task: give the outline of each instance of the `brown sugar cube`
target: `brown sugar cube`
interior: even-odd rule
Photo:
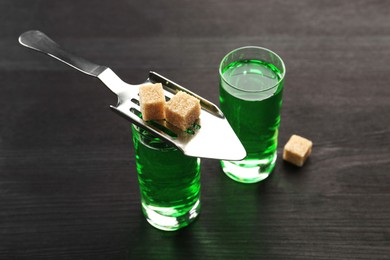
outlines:
[[[180,91],[175,95],[171,98],[166,104],[165,108],[166,120],[170,123],[174,125],[184,131],[187,129],[199,118],[201,110],[200,101],[196,98],[184,92]]]
[[[305,138],[301,137],[297,135],[292,135],[289,140],[286,144],[284,148],[283,155],[283,159],[297,166],[302,167],[306,159],[310,156],[312,149],[312,142],[309,140]]]
[[[150,84],[141,86],[139,90],[139,95],[140,107],[142,115],[143,120],[147,121],[150,120],[156,120],[165,119],[165,98],[161,82],[156,84]]]

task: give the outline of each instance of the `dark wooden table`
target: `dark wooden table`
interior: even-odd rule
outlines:
[[[390,259],[390,3],[386,1],[234,1],[86,1],[59,1],[1,0],[0,8],[0,259]],[[109,66],[127,82],[138,83],[146,79],[149,70],[156,71],[218,104],[218,65],[224,54],[237,47],[248,45],[264,46],[277,52],[284,59],[287,69],[277,165],[271,176],[264,182],[248,185],[233,182],[222,173],[218,160],[202,160],[202,211],[199,219],[189,227],[177,232],[164,232],[153,228],[145,220],[140,209],[140,198],[134,162],[129,123],[111,112],[107,106],[116,103],[116,98],[103,84],[47,57],[21,47],[17,41],[19,34],[29,29],[41,29],[68,49],[97,63]],[[294,132],[314,141],[314,153],[303,168],[297,168],[281,161],[281,148]]]

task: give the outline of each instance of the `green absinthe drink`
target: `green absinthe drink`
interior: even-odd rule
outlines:
[[[280,113],[282,101],[282,94],[285,71],[283,61],[274,53],[266,49],[258,47],[244,47],[231,52],[222,60],[220,68],[220,106],[227,119],[245,148],[248,156],[242,161],[221,161],[221,165],[226,175],[239,182],[248,183],[252,183],[260,181],[268,177],[270,173],[274,168],[277,155],[278,133],[278,129],[280,122]]]
[[[154,136],[148,132],[132,124],[133,139],[141,198],[142,210],[148,222],[155,227],[162,230],[176,230],[186,226],[194,220],[199,213],[200,207],[200,158],[188,157],[175,147]]]

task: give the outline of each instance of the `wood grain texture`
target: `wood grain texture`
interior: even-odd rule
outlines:
[[[54,1],[2,0],[0,7],[0,259],[389,259],[390,253],[390,57],[390,3],[382,0],[356,1],[232,1],[129,1]],[[175,232],[162,232],[148,225],[140,210],[139,191],[133,156],[129,124],[111,112],[107,106],[116,102],[115,96],[99,82],[49,58],[21,47],[17,42],[18,34],[30,29],[40,29],[72,51],[92,61],[109,66],[128,82],[138,83],[146,79],[149,70],[154,70],[218,104],[218,65],[223,56],[232,49],[246,45],[258,45],[272,49],[284,59],[287,69],[279,142],[282,147],[292,133],[299,134],[314,141],[313,153],[302,169],[282,162],[280,147],[276,169],[266,181],[252,185],[237,184],[224,176],[217,161],[202,160],[202,211],[199,219],[188,228]]]

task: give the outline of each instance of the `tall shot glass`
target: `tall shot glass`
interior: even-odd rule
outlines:
[[[200,209],[200,158],[188,157],[175,147],[154,136],[149,132],[132,124],[133,141],[136,160],[136,165],[141,196],[142,211],[148,222],[153,226],[162,230],[171,231],[179,229],[188,225],[195,220],[199,213]]]
[[[220,103],[221,109],[227,118],[233,129],[247,151],[247,156],[241,161],[221,161],[221,165],[224,173],[232,179],[239,182],[246,183],[253,183],[258,182],[267,178],[274,168],[277,156],[278,132],[282,100],[282,96],[285,73],[285,66],[283,61],[276,53],[264,48],[252,46],[248,46],[233,50],[222,59],[219,69],[220,83]]]

